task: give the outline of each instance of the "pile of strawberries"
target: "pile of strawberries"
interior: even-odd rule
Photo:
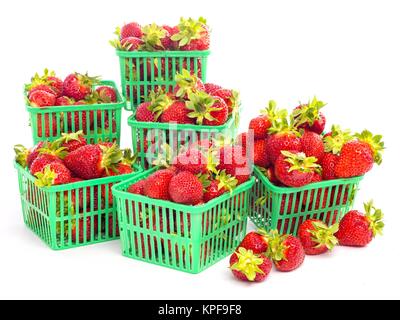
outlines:
[[[92,77],[87,74],[71,73],[63,81],[55,75],[54,71],[49,72],[46,68],[43,75],[36,74],[31,78],[31,82],[25,85],[26,96],[28,104],[32,107],[45,108],[50,108],[58,106],[82,106],[98,104],[108,104],[117,102],[117,94],[114,88],[107,86],[99,86],[95,88],[100,82],[100,77]],[[49,137],[57,133],[57,116],[55,112],[52,115],[52,125],[48,114],[46,114],[43,125],[42,122],[42,117],[38,115],[38,131],[41,137],[44,124],[45,128],[45,137]],[[82,123],[82,130],[87,134],[87,116],[85,112],[81,113],[76,112],[75,114],[67,113],[67,123],[68,131],[61,128],[61,132],[69,131],[74,124],[76,131]],[[102,116],[102,111],[98,110],[96,116],[94,111],[89,112],[89,126],[91,130],[101,126]],[[107,113],[104,120],[106,129],[110,127]],[[59,124],[64,124],[63,118],[64,114],[62,112]],[[113,119],[113,130],[116,131],[116,123]]]
[[[171,159],[156,160],[157,164],[163,164],[168,166],[168,168],[157,171],[144,180],[137,182],[128,188],[128,192],[135,194],[143,195],[151,198],[165,200],[186,205],[201,205],[210,201],[222,195],[227,192],[231,192],[239,185],[244,183],[250,179],[251,169],[246,157],[243,154],[242,148],[238,146],[229,146],[217,147],[212,145],[209,140],[194,143]]]
[[[160,26],[155,23],[150,24],[143,27],[136,22],[127,23],[121,27],[117,27],[115,33],[119,39],[111,40],[110,44],[118,50],[131,51],[164,51],[168,50],[175,51],[201,51],[208,50],[210,46],[210,34],[206,19],[200,17],[198,20],[190,18],[181,18],[179,24],[175,26],[162,25]]]
[[[372,201],[364,204],[365,213],[355,210],[349,211],[340,222],[329,227],[324,222],[313,219],[307,220],[300,225],[298,238],[291,235],[279,235],[277,229],[268,233],[262,230],[248,233],[230,259],[230,267],[234,276],[242,281],[257,282],[264,281],[268,276],[274,264],[278,271],[289,272],[294,270],[301,266],[304,261],[306,255],[318,255],[323,254],[331,250],[338,244],[343,246],[362,247],[368,245],[377,234],[381,234],[384,226],[382,211],[374,207]]]
[[[162,90],[150,93],[148,101],[141,104],[137,107],[136,114],[136,120],[142,122],[155,122],[185,124],[193,124],[211,126],[220,126],[225,124],[232,114],[237,120],[239,104],[239,95],[237,91],[223,88],[221,86],[209,83],[204,84],[197,76],[184,69],[181,74],[176,74],[176,85],[172,93],[166,93]]]
[[[262,111],[261,115],[251,121],[249,125],[249,132],[240,134],[237,138],[236,143],[248,149],[249,154],[253,157],[254,164],[260,167],[271,182],[277,186],[296,187],[301,187],[311,183],[334,179],[355,177],[363,175],[372,169],[374,163],[380,164],[382,160],[382,152],[384,145],[381,135],[373,136],[367,129],[360,133],[351,134],[349,130],[342,130],[336,125],[332,126],[332,130],[324,134],[326,119],[321,110],[326,104],[314,98],[309,103],[301,104],[294,109],[289,116],[287,110],[277,110],[275,102],[271,101],[266,109]],[[252,144],[251,133],[254,137],[254,144]]]

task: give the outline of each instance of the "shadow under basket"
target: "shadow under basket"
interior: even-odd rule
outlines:
[[[358,188],[360,182],[363,178],[363,176],[346,179],[329,180],[311,184],[300,188],[281,187],[273,185],[258,167],[254,167],[254,174],[256,181],[252,189],[250,199],[251,208],[249,216],[252,221],[258,228],[262,228],[268,231],[277,229],[280,234],[290,234],[297,235],[299,226],[308,219],[319,219],[330,225],[339,221],[352,207]]]
[[[132,149],[134,153],[138,155],[142,167],[147,168],[153,166],[153,162],[165,151],[163,148],[164,144],[168,144],[175,156],[180,151],[182,147],[187,147],[192,144],[201,142],[203,147],[209,142],[214,140],[236,138],[237,126],[232,115],[225,124],[221,126],[212,126],[185,124],[164,123],[152,122],[140,122],[135,120],[135,115],[131,115],[128,120],[128,124],[131,128],[132,132]]]
[[[156,90],[163,89],[169,92],[173,90],[176,84],[175,77],[177,73],[181,73],[183,69],[185,69],[196,75],[205,83],[207,74],[207,61],[210,51],[159,51],[155,52],[133,51],[118,51],[117,49],[116,53],[119,58],[120,66],[121,84],[123,95],[128,100],[127,110],[133,111],[141,103],[148,100],[147,98],[151,90]]]
[[[136,175],[142,171],[139,167],[135,167],[135,172],[131,174],[97,179],[44,188],[37,187],[34,182],[35,178],[29,171],[15,162],[14,165],[18,173],[19,186],[23,217],[25,224],[52,249],[59,250],[103,242],[119,238],[119,232],[116,207],[111,190],[113,185]]]
[[[55,106],[43,108],[26,106],[26,109],[30,116],[30,123],[32,130],[32,138],[35,145],[40,141],[46,140],[53,141],[57,139],[64,133],[73,133],[82,130],[88,143],[109,142],[115,142],[120,143],[121,121],[121,110],[126,106],[126,102],[117,89],[115,83],[111,81],[102,81],[98,86],[108,86],[113,87],[117,94],[117,102],[113,103],[108,103],[87,105]]]
[[[129,193],[125,191],[134,183],[144,179],[159,169],[153,168],[115,186],[112,189],[118,205],[118,214],[123,256],[170,268],[177,270],[195,274],[200,272],[213,265],[233,252],[246,234],[247,220],[249,205],[249,193],[255,179],[253,179],[237,187],[231,194],[227,193],[203,205],[195,206],[182,205],[167,201],[153,199],[143,196]]]

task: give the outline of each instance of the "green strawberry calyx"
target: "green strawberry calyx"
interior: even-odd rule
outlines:
[[[258,273],[259,274],[266,274],[258,267],[264,263],[264,259],[260,256],[262,255],[254,254],[252,250],[247,250],[241,246],[234,254],[236,254],[238,261],[231,266],[231,270],[234,270],[243,273],[249,281],[254,281]]]
[[[221,108],[217,107],[213,107],[217,100],[208,94],[204,92],[199,92],[195,93],[189,93],[189,101],[186,102],[186,108],[192,111],[188,113],[188,117],[195,118],[198,125],[202,125],[205,118],[209,121],[213,121],[217,120],[210,113],[221,110]]]
[[[37,72],[31,79],[31,83],[25,85],[25,90],[28,91],[32,90],[34,88],[40,85],[46,85],[50,86],[53,84],[53,80],[47,79],[50,77],[56,77],[56,75],[54,71],[49,71],[46,67],[46,70],[45,68],[42,76],[40,76]]]
[[[274,230],[270,231],[267,237],[268,241],[268,245],[267,256],[275,262],[278,262],[283,260],[287,260],[286,253],[287,247],[285,244],[285,240],[286,240],[288,236],[286,235],[279,235],[279,234],[278,230]]]
[[[268,130],[269,135],[270,134],[283,134],[281,135],[288,134],[293,135],[297,137],[301,137],[301,134],[294,124],[294,120],[293,115],[290,115],[289,121],[288,122],[287,115],[287,111],[283,109],[284,110],[277,111],[277,115],[272,117],[271,126]]]
[[[329,227],[324,223],[319,221],[314,221],[313,223],[312,221],[313,229],[308,231],[309,232],[313,241],[318,244],[314,248],[319,248],[323,246],[325,246],[330,250],[331,250],[338,244],[338,240],[334,235],[339,229],[339,224],[337,223]]]
[[[55,172],[51,169],[50,165],[48,165],[44,168],[43,172],[39,172],[35,173],[36,180],[35,181],[35,185],[38,187],[50,187],[53,185],[54,185],[55,180],[57,177],[58,176],[56,172]]]
[[[319,100],[314,96],[314,98],[306,104],[302,104],[300,101],[300,108],[296,109],[292,112],[293,116],[295,120],[294,124],[296,128],[304,124],[308,124],[308,125],[312,126],[316,120],[319,120],[320,116],[319,114],[321,109],[327,104]]]
[[[79,141],[81,140],[79,139],[84,137],[83,131],[81,130],[74,133],[62,133],[62,136],[56,141],[61,144],[66,143],[68,143],[72,141]]]
[[[318,159],[315,157],[307,157],[304,152],[294,153],[287,151],[281,151],[281,152],[285,157],[285,161],[289,163],[291,166],[288,172],[297,171],[303,172],[305,173],[316,172],[320,172],[321,168],[321,166],[317,163]]]
[[[133,45],[134,44],[127,42],[129,41],[124,42],[124,44],[121,43],[120,39],[112,39],[114,40],[110,40],[109,43],[111,46],[120,51],[130,51],[130,50]]]
[[[377,209],[374,205],[372,200],[368,201],[370,202],[364,203],[364,207],[366,215],[366,219],[367,219],[370,225],[370,229],[372,232],[374,237],[379,234],[380,235],[384,234],[383,233],[384,224],[383,219],[384,216],[381,209]]]
[[[355,136],[359,141],[367,143],[370,147],[372,152],[375,163],[379,165],[382,163],[382,153],[385,148],[384,146],[384,142],[382,140],[382,135],[373,135],[370,131],[366,130],[364,130],[360,133],[356,133]]]
[[[133,164],[137,162],[138,158],[138,153],[134,154],[130,148],[126,148],[121,150],[123,154],[123,157],[121,161],[121,164],[132,166]]]
[[[140,47],[145,51],[155,51],[156,49],[161,47],[161,48],[165,49],[161,41],[163,39],[167,36],[167,30],[166,30],[154,23],[152,23],[152,24],[144,26],[142,29],[143,33],[143,37],[142,38],[144,42],[144,44]]]
[[[14,160],[24,168],[28,167],[27,166],[27,159],[30,153],[29,149],[20,144],[14,146],[14,151],[16,155]]]
[[[168,109],[171,104],[173,103],[172,99],[166,94],[164,90],[160,90],[156,92],[155,91],[151,91],[149,95],[149,99],[150,105],[148,106],[148,110],[152,112],[154,114],[155,120],[156,121],[157,121],[164,111]]]
[[[188,70],[184,69],[182,69],[181,73],[177,73],[175,77],[176,84],[179,88],[175,95],[179,98],[181,98],[185,96],[185,95],[189,95],[191,93],[196,92],[196,86],[198,82],[198,78],[195,74],[191,74]]]
[[[152,164],[155,166],[164,167],[164,168],[168,168],[170,167],[175,154],[173,149],[169,144],[165,143],[159,148],[161,149],[158,154],[157,159],[154,160]]]
[[[100,148],[102,152],[102,157],[100,167],[106,170],[107,175],[109,175],[109,172],[110,168],[113,172],[117,172],[117,168],[116,167],[123,159],[123,153],[116,143],[115,143],[110,147],[108,147],[103,145],[99,145]]]
[[[287,118],[287,110],[283,109],[277,109],[277,105],[275,101],[274,100],[270,100],[267,107],[259,112],[261,113],[260,114],[267,117],[270,122],[282,120]]]
[[[197,176],[200,182],[202,183],[203,187],[203,192],[206,192],[206,189],[211,185],[211,181],[210,178],[211,178],[210,174],[206,173],[204,174],[198,174]]]
[[[75,75],[81,85],[89,87],[92,87],[99,84],[101,79],[101,77],[97,76],[89,76],[88,73],[82,74],[75,72]]]
[[[179,47],[182,47],[188,44],[193,40],[198,39],[202,39],[203,33],[207,31],[207,21],[202,16],[197,20],[191,18],[187,19],[183,18],[180,19],[180,23],[178,25],[179,32],[172,36],[171,39],[173,41],[179,41]]]
[[[41,154],[49,154],[57,157],[63,160],[67,155],[68,153],[65,147],[61,147],[62,142],[58,139],[50,143],[51,142],[45,142],[42,148],[38,149],[38,152]]]
[[[234,176],[227,174],[226,175],[226,170],[222,170],[216,177],[216,179],[218,182],[218,190],[220,190],[225,189],[232,193],[233,191],[236,187],[238,183],[238,181]]]
[[[324,137],[323,141],[324,143],[324,151],[328,153],[330,152],[334,154],[338,154],[341,152],[343,145],[350,141],[354,139],[354,137],[351,132],[350,130],[346,129],[347,130],[342,130],[339,125],[333,125],[331,129],[331,134]]]

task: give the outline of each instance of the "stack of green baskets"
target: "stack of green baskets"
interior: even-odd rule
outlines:
[[[117,94],[117,102],[100,104],[72,106],[54,106],[46,108],[31,107],[27,104],[26,109],[30,116],[30,120],[32,131],[33,142],[35,144],[43,140],[53,141],[60,137],[62,133],[71,132],[83,131],[86,138],[90,143],[96,143],[100,141],[120,142],[121,124],[121,110],[126,106],[126,102],[117,89],[116,84],[112,81],[101,81],[98,86],[112,86]],[[71,119],[78,119],[78,121],[71,121]]]

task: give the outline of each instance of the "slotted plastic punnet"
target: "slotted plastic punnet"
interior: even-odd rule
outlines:
[[[207,74],[207,61],[210,51],[163,51],[155,52],[133,51],[121,51],[117,50],[116,52],[119,58],[120,65],[121,85],[123,94],[128,101],[127,110],[133,111],[139,104],[147,100],[150,91],[153,90],[163,89],[167,91],[172,91],[176,84],[175,79],[176,74],[181,73],[184,68],[193,73],[205,82]]]
[[[173,152],[177,153],[182,147],[186,147],[192,144],[201,142],[202,146],[206,145],[206,141],[212,142],[216,140],[225,139],[225,141],[236,137],[237,129],[237,124],[231,115],[228,120],[223,126],[210,126],[186,124],[182,124],[150,122],[142,122],[136,121],[135,116],[133,115],[128,118],[128,124],[131,128],[132,132],[132,148],[135,155],[136,153],[141,162],[141,167],[146,168],[152,165],[154,160],[156,160],[163,151],[164,144],[168,144]]]
[[[113,240],[119,238],[119,232],[116,205],[113,198],[111,189],[113,185],[136,175],[142,171],[139,166],[135,166],[135,172],[131,174],[103,178],[44,188],[37,187],[34,183],[35,179],[29,171],[15,162],[14,165],[18,172],[19,187],[24,223],[51,248],[55,250],[65,249]]]
[[[251,208],[249,216],[252,221],[257,227],[266,229],[267,231],[277,229],[282,234],[290,234],[297,235],[299,226],[307,219],[319,219],[331,225],[339,221],[352,207],[358,188],[359,184],[363,177],[358,177],[347,179],[328,180],[312,184],[299,188],[280,187],[272,184],[266,176],[261,172],[259,168],[255,167],[254,174],[256,181],[251,192],[250,203]]]
[[[116,85],[113,81],[101,81],[98,86],[108,86],[113,87],[117,94],[117,103],[108,103],[88,105],[60,106],[55,106],[43,108],[26,106],[26,109],[30,115],[30,122],[32,130],[33,143],[36,144],[40,141],[45,140],[52,141],[57,139],[64,133],[76,132],[82,130],[89,143],[96,143],[100,141],[115,142],[119,144],[120,140],[121,122],[121,109],[126,106],[126,101],[117,90]]]
[[[144,179],[157,170],[157,168],[152,168],[132,178],[114,186],[112,190],[118,205],[118,214],[123,256],[190,273],[198,273],[213,265],[233,252],[240,243],[246,233],[247,221],[249,206],[249,193],[255,179],[253,179],[237,187],[232,194],[227,193],[203,205],[197,206],[182,205],[167,201],[150,199],[144,196],[132,194],[125,191],[134,183]]]

